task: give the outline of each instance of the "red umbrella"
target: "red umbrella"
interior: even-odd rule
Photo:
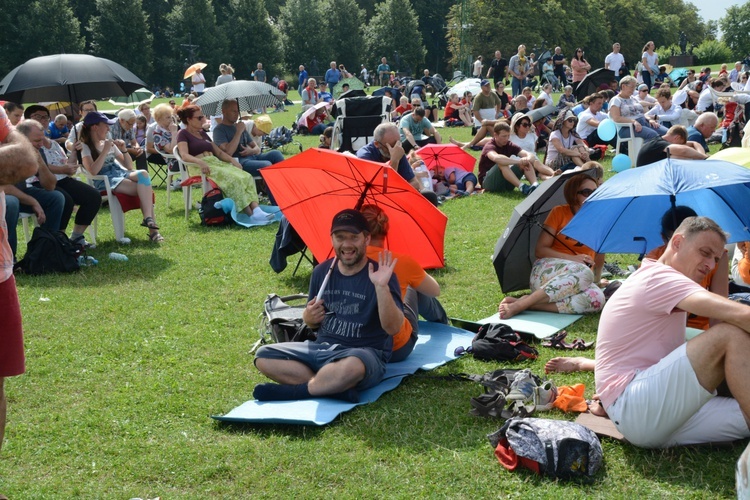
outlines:
[[[459,167],[469,172],[473,172],[477,160],[471,155],[458,146],[453,144],[427,144],[416,151],[422,158],[429,169],[434,171],[436,166],[449,167]]]
[[[318,261],[325,260],[333,255],[330,234],[330,225],[334,215],[343,209],[360,207],[363,203],[379,205],[389,216],[390,230],[384,246],[393,251],[411,255],[423,268],[440,268],[444,266],[444,239],[447,217],[428,201],[395,171],[386,165],[325,149],[312,148],[280,163],[262,169],[261,174],[282,211]]]

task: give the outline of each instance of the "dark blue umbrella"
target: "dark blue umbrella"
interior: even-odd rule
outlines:
[[[677,205],[683,205],[692,208],[697,214],[711,218],[730,234],[729,242],[750,241],[750,170],[730,162],[713,160],[681,160],[667,159],[643,167],[631,169],[620,173],[607,181],[589,197],[575,216],[561,232],[601,253],[632,253],[643,254],[663,244],[660,232],[660,219],[668,209]]]
[[[393,102],[392,106],[394,110],[399,104],[401,93],[399,90],[392,87],[382,87],[372,92],[371,96],[384,96],[386,91],[390,91],[392,94]]]
[[[119,64],[110,60],[85,54],[60,54],[34,58],[15,68],[0,81],[0,99],[21,103],[51,101],[65,101],[77,103],[86,100],[129,95],[146,84],[130,71]]]

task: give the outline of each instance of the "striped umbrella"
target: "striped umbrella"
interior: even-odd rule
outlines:
[[[221,103],[227,99],[236,100],[239,105],[240,112],[253,112],[257,109],[274,105],[285,98],[285,94],[277,88],[267,83],[243,80],[237,80],[209,88],[193,103],[201,107],[204,114],[211,116],[221,115]]]

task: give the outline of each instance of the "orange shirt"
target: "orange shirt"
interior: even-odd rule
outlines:
[[[399,282],[403,299],[405,295],[407,287],[411,286],[416,289],[422,282],[426,276],[426,272],[422,268],[413,258],[407,255],[392,252],[394,258],[398,259],[394,271]],[[393,350],[395,351],[407,343],[411,336],[412,331],[412,327],[408,320],[404,317],[404,321],[399,331],[393,338]],[[384,248],[368,246],[366,250],[367,257],[377,261],[379,252]]]
[[[709,318],[688,313],[687,325],[685,326],[705,330],[709,328]],[[663,255],[668,245],[665,244],[653,250],[646,255],[646,258],[657,260]],[[699,285],[707,290],[711,287],[712,280],[718,268],[716,265],[713,270],[704,277],[704,278]]]
[[[552,249],[556,251],[570,255],[582,254],[589,255],[592,259],[597,255],[595,251],[579,242],[560,233],[560,232],[574,216],[569,205],[559,205],[551,210],[547,218],[543,224],[552,229],[553,234],[557,237],[553,239]]]

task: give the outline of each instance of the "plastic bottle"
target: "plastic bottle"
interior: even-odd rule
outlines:
[[[422,190],[432,190],[432,183],[430,174],[428,170],[423,163],[419,163],[414,169],[415,174],[422,186]]]
[[[109,259],[117,261],[128,261],[128,257],[126,255],[114,252],[113,252],[109,254]]]

